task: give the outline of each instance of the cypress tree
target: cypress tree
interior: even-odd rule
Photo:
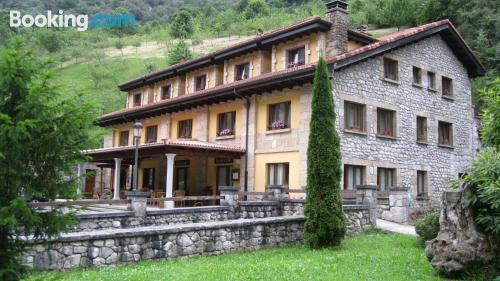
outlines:
[[[324,59],[320,58],[316,69],[313,86],[312,109],[307,157],[307,194],[305,208],[306,221],[304,228],[305,244],[312,248],[326,247],[339,245],[344,236],[346,231],[340,191],[341,170],[341,162],[340,139],[335,127],[336,117],[334,107],[331,84],[328,69]]]

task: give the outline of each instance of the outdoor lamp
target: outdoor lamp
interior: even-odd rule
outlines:
[[[133,178],[133,191],[137,191],[138,179],[138,152],[139,140],[141,136],[143,125],[139,122],[135,122],[133,125],[133,131],[135,146],[135,150]]]
[[[142,132],[143,126],[143,124],[139,122],[135,122],[133,125],[133,134],[135,138],[136,138],[140,137]]]

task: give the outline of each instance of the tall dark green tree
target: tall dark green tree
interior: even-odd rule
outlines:
[[[323,58],[320,58],[316,70],[313,87],[312,106],[312,113],[310,123],[309,143],[307,153],[307,194],[305,208],[306,219],[304,233],[305,243],[312,248],[316,248],[339,245],[345,234],[346,230],[345,222],[340,191],[340,184],[342,171],[341,162],[340,139],[335,127],[336,114],[335,114],[329,70]]]
[[[188,11],[184,10],[181,10],[175,14],[172,19],[170,28],[171,34],[174,38],[186,38],[193,34],[194,29],[193,24],[192,16]]]
[[[50,200],[58,197],[69,198],[75,195],[77,178],[74,172],[75,164],[83,160],[80,150],[95,145],[89,133],[94,119],[93,108],[78,97],[65,101],[58,94],[58,90],[51,82],[50,64],[38,61],[37,56],[24,47],[25,43],[19,40],[7,44],[6,48],[0,52],[0,280],[19,280],[24,270],[20,262],[20,256],[24,248],[24,243],[18,239],[22,228],[25,235],[32,235],[36,238],[43,236],[52,236],[63,230],[74,221],[74,215],[66,213],[57,207],[45,212],[37,212],[28,206],[28,202],[34,199],[41,200]]]

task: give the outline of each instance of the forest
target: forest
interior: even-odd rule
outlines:
[[[0,49],[14,37],[23,39],[38,56],[50,58],[56,73],[55,80],[69,96],[82,92],[99,105],[103,113],[123,107],[124,96],[117,89],[116,84],[134,77],[175,63],[184,58],[191,58],[228,45],[233,41],[221,38],[247,38],[254,35],[260,30],[270,30],[313,15],[324,16],[326,1],[318,0],[307,1],[293,0],[204,0],[200,1],[188,0],[150,0],[146,1],[130,0],[123,1],[71,0],[2,0],[0,4]],[[349,24],[353,29],[362,26],[374,37],[382,35],[381,31],[395,31],[446,18],[450,19],[487,69],[487,75],[473,80],[473,93],[486,86],[498,75],[499,69],[500,52],[498,23],[500,19],[497,9],[497,0],[349,0]],[[97,29],[81,32],[74,29],[38,28],[9,28],[9,10],[15,10],[35,14],[50,10],[56,11],[61,9],[68,13],[93,15],[97,13],[132,13],[139,24],[136,29]],[[157,53],[150,56],[143,53],[150,46],[160,46]],[[478,109],[483,106],[478,94],[474,94],[473,99]],[[113,49],[122,55],[113,56]],[[130,48],[135,48],[135,52],[130,52]]]

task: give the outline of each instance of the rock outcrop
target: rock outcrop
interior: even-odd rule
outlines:
[[[460,272],[474,264],[480,263],[485,264],[491,262],[500,251],[498,242],[484,234],[478,231],[472,215],[472,211],[468,208],[464,207],[463,202],[464,195],[469,191],[467,187],[463,190],[446,191],[443,195],[442,208],[440,218],[440,230],[438,236],[434,239],[426,242],[426,247],[425,252],[428,259],[434,268],[444,273],[451,274]]]

